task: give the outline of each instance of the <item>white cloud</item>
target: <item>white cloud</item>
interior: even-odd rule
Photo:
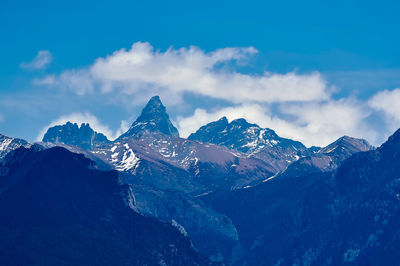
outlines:
[[[331,100],[327,102],[295,104],[284,104],[280,106],[282,115],[274,114],[266,107],[255,104],[247,104],[219,109],[212,112],[208,112],[203,109],[197,109],[191,117],[178,117],[178,127],[182,136],[186,137],[191,133],[196,131],[201,125],[217,120],[225,115],[230,121],[237,118],[243,118],[252,123],[275,130],[278,135],[289,138],[301,141],[308,146],[316,145],[321,146],[327,145],[343,135],[347,135],[366,138],[375,142],[377,136],[376,132],[370,129],[364,120],[369,114],[363,106],[353,100],[343,100],[335,101]],[[290,118],[284,117],[284,115],[290,115]]]
[[[260,75],[244,74],[221,66],[228,62],[234,62],[238,64],[242,64],[258,51],[254,47],[238,48],[224,48],[207,53],[196,47],[182,48],[178,49],[170,48],[163,52],[154,49],[149,43],[139,42],[133,44],[130,50],[122,49],[104,58],[98,58],[90,67],[82,69],[65,71],[54,80],[53,84],[71,89],[80,94],[92,93],[98,87],[103,93],[112,92],[118,92],[124,94],[132,94],[143,93],[147,94],[174,95],[178,97],[185,92],[190,92],[214,98],[227,100],[235,103],[252,102],[276,102],[299,101],[311,101],[329,99],[330,89],[319,72],[300,74],[293,72],[283,74],[266,72]]]
[[[20,64],[20,67],[24,69],[31,70],[37,70],[46,68],[52,61],[53,58],[51,53],[47,50],[43,50],[39,51],[35,58],[32,61],[28,62],[24,62]]]
[[[400,126],[400,88],[389,91],[390,90],[384,90],[377,93],[369,99],[368,103],[371,107],[379,111],[382,111],[385,115],[385,121],[390,131],[397,130]]]
[[[127,132],[130,127],[131,123],[127,122],[129,121],[123,120],[122,119],[120,126],[120,128],[116,130],[115,134],[114,135],[114,139],[118,137],[124,133]]]
[[[119,136],[121,132],[125,132],[127,128],[126,126],[126,122],[122,120],[121,128],[114,133],[108,126],[101,123],[97,117],[92,114],[88,112],[82,113],[73,113],[59,117],[53,121],[48,125],[40,130],[36,140],[41,141],[46,132],[48,128],[58,125],[62,125],[69,121],[69,122],[73,123],[77,123],[79,126],[83,123],[89,123],[91,128],[96,131],[105,135],[108,139],[112,140]]]
[[[371,112],[365,104],[354,99],[341,99],[339,100],[332,100],[321,102],[295,104],[291,105],[285,104],[280,107],[281,112],[294,117],[292,130],[282,132],[282,135],[289,137],[298,136],[306,145],[327,145],[343,135],[347,135],[360,138],[365,138],[375,144],[378,138],[378,133],[365,121]],[[290,131],[290,135],[286,134]]]
[[[79,95],[90,95],[90,97],[102,97],[114,103],[128,105],[139,105],[157,93],[168,104],[179,104],[187,93],[203,96],[202,99],[212,98],[222,100],[232,106],[215,110],[211,104],[194,111],[193,115],[172,114],[176,121],[182,136],[187,136],[206,123],[216,120],[223,116],[227,116],[229,120],[242,117],[261,126],[273,129],[281,136],[299,140],[308,145],[326,145],[344,135],[365,138],[375,145],[389,133],[384,130],[372,130],[373,123],[367,122],[369,115],[377,110],[385,111],[391,130],[400,124],[400,89],[378,93],[368,103],[350,98],[335,100],[332,95],[334,89],[318,71],[302,74],[296,72],[280,73],[245,74],[237,70],[239,66],[247,63],[258,51],[252,47],[239,48],[232,47],[206,52],[197,47],[179,48],[170,48],[164,51],[156,50],[147,42],[137,42],[129,49],[120,49],[110,55],[96,59],[92,65],[84,68],[67,70],[57,75],[50,75],[42,79],[35,79],[34,84],[51,86],[64,90],[72,91]],[[105,126],[99,131],[105,133],[111,139],[127,130],[130,124],[122,120],[120,128],[114,131]],[[85,119],[81,122],[91,122]]]

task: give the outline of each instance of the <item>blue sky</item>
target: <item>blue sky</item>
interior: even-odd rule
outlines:
[[[152,94],[160,94],[181,134],[186,135],[200,126],[225,114],[231,119],[242,116],[252,121],[276,130],[278,134],[300,140],[309,145],[324,145],[344,134],[365,138],[377,146],[400,125],[400,91],[400,44],[398,12],[400,4],[396,1],[237,1],[56,1],[4,1],[0,2],[0,48],[3,52],[0,67],[0,133],[35,141],[48,125],[62,122],[67,119],[79,121],[86,120],[110,136],[118,135],[138,115],[143,105]],[[134,61],[143,57],[148,61],[142,64],[126,63],[129,58]]]

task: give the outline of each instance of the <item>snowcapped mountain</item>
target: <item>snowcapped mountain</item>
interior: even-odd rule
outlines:
[[[6,154],[13,150],[17,149],[17,148],[22,146],[27,147],[30,145],[28,142],[22,139],[8,137],[4,135],[0,134],[0,162],[6,155]]]
[[[72,123],[50,129],[46,138],[49,142],[36,145],[40,149],[51,149],[55,146],[61,146],[75,153],[80,153],[96,163],[93,167],[103,170],[114,169],[118,171],[119,182],[130,187],[131,199],[131,207],[141,214],[169,223],[173,224],[191,239],[195,248],[203,255],[214,261],[240,265],[244,263],[258,264],[265,259],[258,250],[267,241],[264,234],[273,239],[278,238],[270,233],[270,229],[283,234],[275,226],[282,222],[278,219],[292,219],[282,215],[302,209],[301,203],[305,200],[307,193],[317,193],[317,186],[329,184],[329,177],[350,155],[373,149],[365,140],[351,138],[346,136],[323,148],[315,147],[307,149],[302,143],[279,137],[272,129],[262,128],[243,119],[236,119],[229,123],[225,117],[202,127],[187,139],[180,138],[177,130],[171,122],[165,108],[159,97],[154,96],[147,104],[138,118],[132,125],[129,130],[114,141],[109,141],[105,138],[96,138],[96,133],[85,123],[81,127]],[[278,252],[287,261],[293,257]],[[320,192],[329,193],[330,188],[322,187]],[[278,247],[286,245],[279,242],[270,241]],[[11,169],[4,168],[4,174]],[[274,257],[267,261],[272,263]]]
[[[201,127],[197,132],[190,135],[187,139],[198,141],[204,143],[211,143],[219,145],[244,153],[250,157],[258,158],[268,163],[273,167],[275,172],[285,169],[288,165],[302,156],[308,154],[308,150],[301,142],[279,137],[273,130],[266,128],[262,128],[255,124],[248,123],[245,119],[238,119],[234,120],[229,123],[226,117],[223,117],[217,121],[213,122]]]
[[[204,144],[184,139],[177,138],[159,133],[150,134],[146,132],[142,134],[140,139],[132,138],[114,142],[112,145],[101,149],[93,150],[93,154],[109,162],[114,165],[115,169],[139,176],[146,176],[147,181],[151,181],[150,176],[158,172],[162,173],[168,171],[169,175],[162,174],[163,178],[157,178],[150,184],[157,187],[165,189],[175,189],[179,187],[187,192],[201,193],[219,188],[232,188],[243,186],[250,183],[267,178],[273,174],[272,169],[269,165],[260,160],[252,158],[247,158],[239,153],[231,151],[221,146]],[[169,179],[165,179],[168,175]]]
[[[274,168],[266,162],[255,158],[250,158],[245,154],[239,151],[235,151],[219,145],[200,143],[196,141],[180,138],[167,113],[159,97],[155,95],[147,104],[138,118],[127,132],[110,144],[99,147],[90,151],[94,155],[113,165],[115,169],[136,176],[136,181],[162,189],[179,189],[194,195],[203,193],[218,189],[230,189],[243,187],[251,183],[262,181],[274,173]]]
[[[274,168],[267,163],[256,158],[249,158],[246,154],[213,144],[205,144],[190,140],[180,138],[170,130],[165,130],[154,127],[153,122],[163,120],[165,125],[172,125],[168,128],[174,128],[159,98],[154,96],[146,106],[141,115],[128,131],[112,143],[97,148],[89,151],[95,156],[107,162],[120,172],[122,182],[132,185],[136,200],[136,206],[141,213],[153,216],[164,221],[176,221],[184,227],[195,246],[201,253],[219,262],[226,257],[235,257],[241,249],[236,230],[229,218],[214,211],[203,204],[196,197],[217,190],[228,190],[242,188],[248,185],[260,182],[273,175]]]
[[[178,224],[165,223],[138,214],[134,206],[135,200],[129,186],[119,184],[117,171],[96,171],[94,162],[79,154],[74,154],[61,147],[56,147],[43,150],[35,148],[20,148],[7,156],[0,166],[0,250],[0,259],[3,265],[24,265],[28,264],[47,265],[209,265],[213,264],[196,252]]]
[[[89,124],[83,122],[80,127],[75,123],[68,122],[63,125],[59,125],[49,128],[45,134],[43,138],[43,142],[62,143],[73,146],[76,146],[86,150],[92,149],[111,142],[103,134],[95,131],[91,128]]]

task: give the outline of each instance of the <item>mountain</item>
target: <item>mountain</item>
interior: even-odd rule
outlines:
[[[301,156],[308,154],[308,150],[301,142],[279,137],[273,130],[266,128],[262,128],[255,124],[248,123],[245,119],[235,119],[229,123],[226,117],[223,117],[217,121],[209,123],[190,135],[187,139],[198,141],[204,143],[211,143],[223,146],[246,154],[251,157],[257,158],[262,160],[273,166],[275,173],[284,169],[292,162],[295,161]]]
[[[110,164],[121,173],[121,182],[132,185],[139,212],[152,216],[163,221],[176,221],[184,227],[195,247],[200,253],[216,261],[224,260],[228,257],[236,258],[241,249],[237,236],[236,229],[229,218],[205,206],[197,197],[203,194],[218,190],[228,190],[241,188],[254,183],[262,182],[273,174],[272,169],[264,162],[255,158],[248,158],[221,146],[196,142],[174,137],[158,132],[143,132],[140,138],[126,138],[101,148],[89,151],[94,155]]]
[[[29,143],[26,141],[22,139],[8,137],[4,135],[0,134],[0,161],[11,151],[17,149],[18,147],[25,146],[29,146]]]
[[[135,138],[125,138],[120,141],[116,141],[109,146],[90,151],[96,156],[112,164],[117,170],[136,176],[131,180],[163,189],[177,189],[195,195],[219,189],[231,189],[243,187],[252,183],[261,181],[273,175],[273,168],[261,160],[254,158],[248,158],[239,153],[217,145],[204,144],[159,133],[144,132],[139,139]]]
[[[367,142],[369,141],[362,139],[353,138],[348,136],[343,136],[334,142],[325,147],[320,149],[317,153],[329,155],[336,161],[343,161],[355,153],[363,151],[367,151],[375,148]]]
[[[328,146],[307,148],[299,142],[279,137],[273,130],[249,123],[243,119],[237,119],[230,122],[224,117],[201,128],[187,139],[180,138],[159,97],[155,96],[147,103],[141,114],[128,131],[114,141],[93,145],[85,150],[77,145],[66,143],[44,143],[32,146],[36,154],[42,154],[43,150],[53,150],[55,146],[61,146],[73,152],[82,154],[92,162],[89,167],[93,171],[112,169],[118,170],[118,183],[129,188],[127,192],[115,193],[122,195],[125,202],[130,202],[130,210],[144,218],[155,220],[162,224],[173,225],[192,241],[195,250],[212,261],[233,265],[316,264],[341,264],[350,261],[366,265],[362,252],[370,252],[361,244],[360,239],[368,241],[370,226],[355,238],[352,234],[352,228],[364,223],[363,218],[372,213],[380,213],[380,209],[369,209],[353,218],[352,213],[358,213],[361,209],[380,204],[382,192],[364,194],[364,183],[358,184],[358,176],[379,175],[383,169],[374,170],[377,161],[383,158],[381,147],[375,150],[364,140],[344,136]],[[20,178],[0,179],[0,188],[6,191],[19,182]],[[10,176],[12,167],[2,167],[0,173]],[[389,235],[392,231],[385,233],[373,233],[371,242],[379,235]],[[383,184],[374,184],[374,189],[382,188],[393,187]],[[354,158],[358,158],[352,167],[345,167]],[[348,238],[360,247],[349,246]],[[24,161],[36,163],[35,156]],[[352,172],[366,166],[362,173]],[[60,164],[62,168],[76,167]],[[389,206],[393,206],[394,202],[384,202]],[[390,161],[388,169],[396,163]],[[395,153],[397,149],[391,149],[390,153]],[[79,177],[79,173],[70,173]]]
[[[120,174],[123,183],[132,185],[139,211],[144,214],[152,216],[164,221],[176,221],[184,227],[197,250],[212,259],[219,261],[228,256],[235,257],[241,250],[237,237],[236,228],[227,217],[218,213],[204,205],[197,197],[202,194],[217,190],[228,190],[241,188],[251,184],[258,183],[273,175],[275,169],[267,163],[257,158],[249,158],[246,154],[213,144],[205,144],[181,138],[169,131],[146,129],[156,121],[162,120],[174,128],[159,98],[154,96],[146,106],[137,120],[129,131],[111,143],[89,151],[93,155],[112,165]],[[155,104],[159,108],[152,108]]]
[[[141,114],[137,119],[131,126],[128,131],[119,137],[118,140],[126,138],[135,137],[135,136],[139,137],[140,133],[147,132],[160,132],[167,135],[175,137],[179,137],[178,131],[173,125],[170,120],[165,107],[160,100],[159,96],[153,96],[149,101],[143,110]]]
[[[309,155],[301,158],[295,162],[289,165],[282,175],[290,177],[306,175],[319,172],[330,171],[337,169],[345,159],[349,158],[352,155],[359,152],[368,151],[374,149],[366,140],[343,136],[334,142],[325,147],[316,150]]]
[[[258,180],[264,180],[273,174],[266,169],[265,163],[259,160],[235,157],[228,149],[214,145],[206,146],[202,144],[158,133],[151,134],[147,132],[139,139],[133,138],[114,143],[109,147],[91,151],[93,154],[111,163],[120,173],[122,182],[132,185],[139,212],[155,217],[163,221],[176,221],[184,227],[195,247],[200,253],[213,259],[219,261],[235,253],[238,244],[236,229],[229,218],[216,212],[197,199],[198,195],[217,190],[227,190],[243,187]]]
[[[201,199],[217,212],[225,214],[232,220],[238,231],[239,238],[246,254],[235,263],[239,265],[272,265],[276,264],[287,265],[299,264],[308,265],[398,265],[400,254],[396,251],[400,245],[400,209],[399,205],[400,185],[400,129],[386,143],[376,149],[355,153],[340,164],[336,171],[322,172],[288,178],[278,176],[254,187],[222,193],[210,193]],[[335,145],[324,151],[333,151]],[[338,142],[350,140],[346,137]]]
[[[134,197],[130,186],[119,184],[117,171],[98,171],[94,163],[82,155],[72,153],[61,147],[44,149],[37,145],[29,149],[19,148],[5,158],[0,167],[0,259],[3,265],[190,265],[210,265],[211,263],[194,251],[182,228],[176,223],[163,223],[152,218],[143,216],[137,213]]]
[[[88,123],[82,123],[80,127],[75,123],[68,122],[63,125],[59,125],[49,128],[45,134],[42,141],[44,142],[57,143],[61,143],[65,144],[79,147],[86,150],[92,149],[98,147],[102,145],[110,142],[104,135],[93,130]]]
[[[113,165],[115,169],[136,176],[128,182],[138,182],[161,189],[177,189],[195,195],[218,189],[231,189],[245,186],[251,183],[264,180],[273,174],[274,168],[267,163],[256,158],[250,158],[245,154],[238,151],[233,151],[219,145],[198,143],[200,142],[179,138],[178,132],[171,122],[164,106],[158,96],[154,96],[149,101],[138,118],[128,131],[111,143],[92,150],[92,154]]]

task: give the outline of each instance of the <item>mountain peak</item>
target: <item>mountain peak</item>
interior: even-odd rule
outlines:
[[[257,124],[253,124],[248,122],[246,119],[242,118],[238,118],[231,121],[232,126],[233,125],[237,125],[241,127],[247,127],[245,128],[251,127],[255,127],[260,128]]]
[[[13,150],[14,150],[21,146],[25,146],[23,147],[29,146],[29,143],[26,141],[22,139],[13,138],[0,134],[0,162],[6,155],[6,154]]]
[[[169,116],[166,113],[166,107],[163,105],[159,96],[153,96],[148,102],[143,110],[141,114],[137,120],[143,120],[147,119],[149,115],[152,116],[153,116],[157,114],[161,115],[165,115]]]
[[[59,125],[49,128],[45,134],[42,141],[45,142],[58,143],[62,143],[79,147],[87,150],[101,145],[109,142],[106,136],[93,130],[88,123],[82,123],[80,127],[77,123],[72,123],[69,121],[63,125]]]
[[[132,125],[129,130],[118,138],[119,139],[134,136],[144,131],[148,131],[153,132],[157,131],[162,133],[168,135],[175,137],[179,137],[178,131],[171,122],[168,115],[166,111],[166,107],[163,105],[159,96],[153,96],[148,102],[142,111],[141,115],[137,119]]]
[[[337,153],[340,150],[343,152],[351,154],[357,152],[363,151],[367,151],[373,149],[373,146],[370,145],[367,140],[350,137],[345,135],[341,137],[332,143],[327,146],[320,149],[318,153],[330,153],[334,151]],[[340,147],[340,148],[338,151],[338,147]]]
[[[224,116],[220,118],[217,122],[220,122],[228,124],[228,118],[227,120],[226,116]]]

